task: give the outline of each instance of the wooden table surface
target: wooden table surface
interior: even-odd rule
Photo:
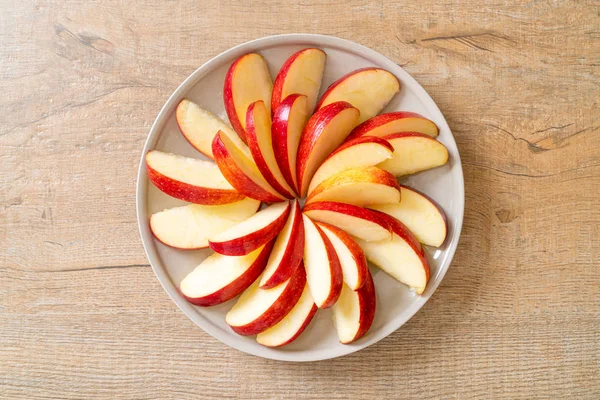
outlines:
[[[54,399],[99,398],[322,398],[326,399],[393,398],[553,398],[600,399],[600,40],[600,4],[596,1],[438,1],[392,2],[246,1],[4,1],[0,1],[0,360],[0,398]],[[205,61],[234,45],[262,36],[290,32],[324,33],[356,41],[386,55],[411,73],[434,98],[451,126],[462,157],[466,188],[466,208],[462,237],[453,264],[435,295],[416,316],[391,336],[361,352],[335,360],[302,364],[276,362],[243,354],[210,337],[183,315],[162,289],[144,255],[135,218],[135,179],[143,144],[157,112],[179,83]]]

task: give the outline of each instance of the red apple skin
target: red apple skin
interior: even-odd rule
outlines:
[[[305,206],[303,210],[304,213],[314,210],[320,210],[331,211],[349,215],[371,221],[385,228],[392,233],[392,227],[389,219],[390,217],[386,214],[354,205],[337,202],[315,202]]]
[[[256,126],[254,116],[254,110],[258,103],[264,104],[261,100],[251,104],[247,110],[246,129],[246,139],[252,155],[261,173],[267,182],[279,193],[283,196],[289,199],[294,198],[294,194],[288,192],[285,188],[281,186],[269,168],[266,161],[262,155],[258,142],[256,130]],[[276,159],[280,158],[278,153],[275,153]]]
[[[318,307],[313,303],[312,309],[311,310],[307,316],[305,320],[297,332],[288,340],[277,346],[268,346],[275,348],[282,347],[292,342],[298,338],[304,331],[308,326],[312,320],[318,309]]]
[[[393,146],[386,140],[382,138],[378,137],[370,136],[360,136],[346,141],[337,149],[329,156],[326,158],[324,162],[336,154],[348,148],[359,144],[366,143],[376,143],[381,145],[387,148],[393,152],[394,150]]]
[[[284,63],[281,68],[275,80],[273,85],[271,110],[274,112],[280,105],[282,102],[282,93],[285,81],[290,68],[293,64],[295,60],[305,52],[315,50],[322,52],[324,52],[320,49],[314,48],[304,48],[291,55]],[[313,110],[309,110],[310,113]]]
[[[304,178],[311,180],[312,176],[308,177],[303,176],[305,171],[307,162],[309,158],[310,154],[314,147],[322,132],[333,118],[345,109],[354,108],[350,103],[342,101],[332,103],[320,109],[314,113],[307,123],[302,134],[298,151],[297,162],[297,168],[296,173],[297,175],[298,189],[302,191]]]
[[[364,285],[359,289],[356,292],[359,298],[359,306],[362,311],[359,320],[359,329],[352,341],[357,340],[366,334],[366,333],[370,328],[373,322],[376,310],[376,294],[373,280],[369,270],[367,268],[367,273]]]
[[[338,300],[342,290],[343,284],[343,274],[340,261],[334,248],[333,245],[329,239],[319,226],[315,222],[315,226],[325,244],[328,257],[330,264],[331,276],[331,280],[330,284],[332,289],[330,290],[328,298],[325,300],[320,308],[324,309],[332,307]]]
[[[403,188],[410,191],[417,193],[422,196],[428,200],[435,206],[442,217],[444,221],[446,232],[446,241],[448,237],[449,227],[449,226],[446,214],[445,213],[439,204],[430,197],[424,193],[416,189],[404,185],[400,185],[401,190]],[[445,241],[439,246],[440,247],[444,246]]]
[[[213,205],[226,204],[242,200],[246,197],[241,193],[234,190],[207,188],[203,188],[169,178],[154,169],[147,163],[147,174],[150,181],[159,189],[163,192],[175,198],[192,203],[206,205]]]
[[[302,263],[305,237],[304,226],[301,207],[298,203],[295,210],[295,217],[299,222],[292,228],[291,237],[296,238],[291,245],[287,247],[281,261],[282,267],[278,268],[275,272],[264,285],[260,286],[261,289],[270,289],[286,281]]]
[[[238,191],[248,197],[265,202],[269,203],[282,201],[282,199],[266,191],[255,183],[241,171],[232,158],[219,136],[223,134],[220,130],[213,140],[212,147],[213,154],[220,171],[231,185]]]
[[[324,100],[326,100],[331,91],[336,88],[339,84],[343,82],[348,78],[356,74],[364,71],[373,70],[381,70],[381,68],[373,67],[367,67],[355,70],[343,76],[331,84],[323,94],[319,100],[315,108],[317,110],[319,110]],[[399,81],[398,83],[399,87],[400,85]],[[385,71],[388,72],[390,71]]]
[[[264,269],[268,260],[274,241],[272,241],[265,245],[258,257],[246,272],[232,282],[215,292],[209,295],[197,298],[189,297],[180,292],[187,301],[194,305],[206,307],[220,304],[230,300],[240,294],[250,286],[260,275]]]
[[[385,219],[387,219],[392,229],[392,232],[397,235],[405,241],[415,252],[421,261],[425,270],[426,276],[426,284],[429,280],[430,276],[430,267],[424,250],[422,246],[413,233],[401,222],[395,218],[389,215],[379,211],[371,210],[376,214]]]
[[[289,215],[290,205],[288,204],[286,211],[279,217],[263,228],[259,230],[235,239],[223,242],[214,242],[209,240],[209,247],[217,253],[230,256],[238,256],[247,255],[261,246],[275,238],[284,226],[288,216]]]
[[[307,96],[296,94],[291,94],[284,99],[274,111],[272,126],[272,142],[278,165],[287,183],[298,192],[300,191],[295,186],[292,174],[296,173],[295,169],[291,171],[288,156],[288,122],[290,113],[295,102],[301,97],[305,97]]]
[[[353,129],[347,140],[351,140],[361,136],[368,135],[368,132],[378,127],[386,124],[393,121],[404,118],[417,118],[428,119],[420,114],[414,112],[402,111],[396,111],[398,112],[393,112],[381,114],[373,117],[365,121]]]
[[[329,224],[322,222],[316,222],[316,226],[323,226],[335,234],[349,249],[354,259],[357,264],[359,285],[358,288],[361,288],[365,283],[369,274],[367,261],[363,250],[350,235],[341,229]]]
[[[302,264],[301,268],[297,268],[286,287],[274,304],[257,319],[243,326],[239,326],[231,327],[233,331],[241,335],[255,335],[275,325],[288,314],[298,301],[306,284],[306,273]]]

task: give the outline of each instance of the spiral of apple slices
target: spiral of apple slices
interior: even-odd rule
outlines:
[[[145,156],[148,178],[162,193],[189,203],[151,215],[149,225],[158,242],[184,251],[210,247],[214,252],[180,282],[181,294],[194,305],[206,307],[220,304],[239,297],[224,319],[239,335],[255,335],[261,346],[278,347],[294,342],[305,331],[319,308],[332,308],[334,326],[342,344],[354,342],[368,333],[376,312],[375,282],[367,261],[419,294],[426,291],[430,268],[422,245],[442,247],[448,230],[444,212],[432,199],[410,187],[399,185],[396,178],[441,166],[448,161],[448,150],[436,138],[439,132],[435,123],[414,112],[402,111],[379,114],[401,88],[397,77],[379,67],[355,70],[334,82],[318,99],[327,54],[318,48],[307,48],[294,53],[282,66],[273,84],[265,59],[257,53],[245,54],[232,64],[226,76],[223,90],[224,104],[231,126],[189,99],[182,100],[174,114],[181,132],[191,146],[215,162],[183,157],[154,149]],[[307,199],[303,208],[299,198]]]

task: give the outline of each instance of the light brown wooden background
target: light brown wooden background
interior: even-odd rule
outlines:
[[[600,398],[600,4],[596,1],[419,0],[398,2],[238,1],[0,1],[0,398],[67,398],[366,398]],[[461,242],[454,261],[442,285],[422,311],[396,333],[368,349],[340,359],[309,364],[280,363],[245,355],[218,342],[191,323],[166,296],[145,259],[136,224],[134,191],[137,165],[149,127],[168,96],[186,76],[212,57],[234,45],[262,36],[290,32],[312,32],[339,36],[367,45],[399,63],[427,89],[448,119],[461,151],[466,183],[466,212]]]

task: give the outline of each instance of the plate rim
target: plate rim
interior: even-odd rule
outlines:
[[[400,328],[418,312],[431,297],[443,280],[453,260],[461,234],[463,222],[465,201],[464,178],[460,156],[454,137],[442,112],[425,89],[397,63],[371,48],[349,40],[327,35],[304,33],[292,33],[261,37],[239,44],[213,57],[199,67],[184,80],[169,97],[160,110],[150,129],[143,147],[138,169],[136,187],[136,213],[139,233],[145,253],[155,275],[170,298],[189,319],[211,336],[225,344],[247,354],[280,361],[305,362],[324,360],[344,356],[366,348],[380,341]],[[155,249],[150,249],[153,237],[150,231],[147,215],[147,193],[148,183],[145,165],[145,155],[155,143],[165,122],[169,119],[182,95],[189,89],[220,60],[238,52],[258,51],[262,48],[280,44],[304,44],[309,44],[336,47],[385,64],[393,64],[394,73],[403,83],[420,92],[419,98],[427,108],[436,111],[442,120],[435,121],[449,132],[451,141],[446,147],[451,147],[452,158],[459,178],[456,187],[459,203],[454,235],[448,244],[446,261],[441,264],[435,281],[431,282],[424,293],[404,311],[405,316],[390,326],[383,326],[368,339],[355,344],[344,345],[340,350],[328,349],[327,354],[314,357],[311,352],[303,351],[286,352],[268,348],[257,351],[252,348],[245,348],[227,336],[220,335],[221,330],[211,324],[201,324],[197,319],[198,314],[193,310],[194,306],[183,298],[167,273]]]

